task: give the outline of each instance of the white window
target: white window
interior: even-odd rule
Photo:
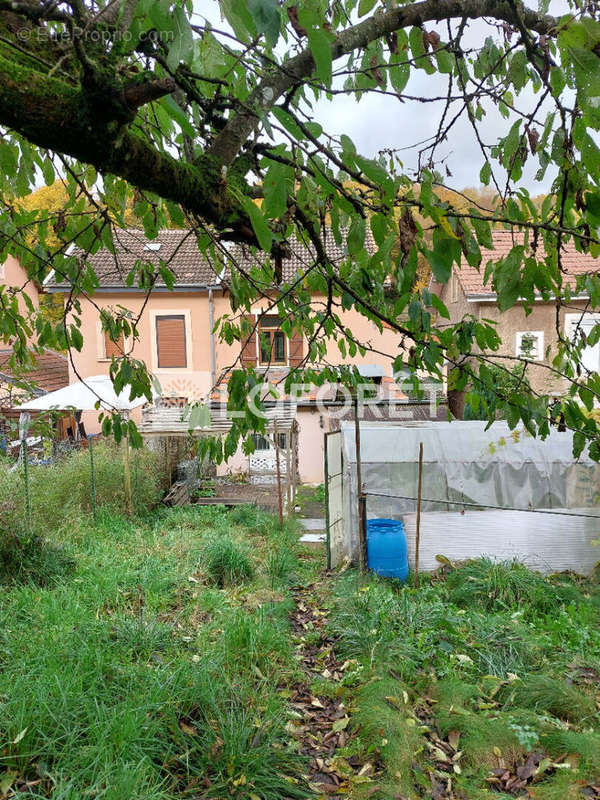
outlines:
[[[543,331],[527,331],[523,332],[517,332],[516,337],[516,346],[515,351],[517,357],[526,358],[533,360],[543,360],[544,356],[544,335]]]
[[[581,314],[574,313],[565,315],[565,333],[573,342],[582,335],[588,336],[596,325],[600,324],[600,315],[596,314]],[[585,346],[581,352],[581,363],[584,368],[592,372],[600,372],[600,341],[592,346]]]

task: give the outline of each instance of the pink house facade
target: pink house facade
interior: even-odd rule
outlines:
[[[80,353],[73,352],[72,381],[109,371],[112,355],[128,354],[145,362],[161,388],[162,397],[192,401],[215,400],[214,389],[233,367],[244,363],[279,379],[305,357],[307,345],[304,341],[285,337],[279,327],[279,320],[268,308],[267,299],[257,303],[250,309],[257,329],[249,341],[226,344],[213,330],[215,323],[225,314],[232,315],[227,279],[222,267],[215,268],[203,258],[190,231],[163,230],[154,241],[147,241],[140,231],[118,231],[115,255],[103,250],[88,259],[98,276],[99,285],[91,298],[82,300],[80,316],[84,345]],[[343,358],[335,342],[330,343],[324,365],[356,364],[378,377],[378,382],[393,388],[396,399],[406,399],[392,382],[393,360],[402,351],[399,336],[391,330],[379,331],[377,327],[355,311],[347,311],[342,320],[358,340],[369,343],[387,356],[370,352],[347,359]],[[323,434],[339,425],[339,410],[333,401],[324,410],[312,393],[300,399],[297,406],[298,442],[298,475],[302,482],[320,482],[323,478]],[[157,264],[159,259],[169,264],[176,277],[175,287],[170,290],[158,281],[150,294],[126,284],[127,273],[140,261]],[[137,340],[113,343],[103,330],[100,316],[103,309],[139,317]],[[222,473],[247,471],[248,458],[240,451],[221,469]],[[283,268],[284,283],[297,270],[292,258]],[[97,420],[88,417],[85,428],[92,433],[98,426]],[[50,292],[64,292],[65,288],[55,282],[47,287]],[[314,296],[315,307],[322,306],[326,298]],[[265,340],[271,344],[269,354],[265,353]]]

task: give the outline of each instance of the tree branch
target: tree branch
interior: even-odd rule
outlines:
[[[547,35],[556,30],[559,23],[557,19],[549,15],[543,15],[523,7],[519,16],[511,4],[498,0],[423,0],[407,6],[397,7],[383,14],[376,14],[356,25],[341,32],[332,44],[332,60],[337,59],[401,28],[456,18],[476,19],[487,16],[513,24],[525,24],[531,30]],[[244,109],[233,116],[209,148],[209,153],[218,159],[221,164],[230,166],[259,122],[259,113],[263,115],[269,112],[281,96],[299,82],[303,81],[313,73],[315,64],[311,50],[307,48],[297,56],[285,62],[277,69],[268,74],[247,98]]]

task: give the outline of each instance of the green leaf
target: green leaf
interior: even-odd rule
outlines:
[[[441,317],[448,319],[450,319],[450,314],[447,308],[440,298],[435,294],[431,294],[431,304],[438,312]]]
[[[264,34],[271,47],[274,47],[279,37],[281,24],[281,15],[278,0],[248,0],[248,10],[250,11],[258,32]]]
[[[180,62],[191,63],[194,53],[194,41],[189,21],[182,7],[178,5],[172,13],[172,24],[171,28],[174,34],[174,40],[170,44],[167,59],[167,64],[171,70],[175,70]]]
[[[486,161],[482,168],[480,172],[480,180],[483,185],[488,186],[492,175],[492,171],[491,166],[489,161]]]
[[[271,248],[273,239],[272,233],[262,213],[255,203],[249,198],[244,198],[243,205],[248,215],[260,246],[265,252],[269,252]]]
[[[308,30],[308,41],[315,63],[317,76],[322,82],[328,86],[331,84],[332,70],[332,61],[331,40],[328,34],[323,30],[319,28],[313,28]]]
[[[443,283],[447,283],[450,277],[452,270],[452,256],[449,248],[444,248],[440,250],[427,251],[426,254],[433,274],[436,281]]]
[[[360,0],[358,7],[358,12],[359,18],[369,13],[377,3],[377,0]]]
[[[294,177],[293,169],[283,164],[275,163],[269,167],[263,182],[264,197],[263,210],[268,217],[275,218],[283,216],[287,209],[287,200],[293,191]]]

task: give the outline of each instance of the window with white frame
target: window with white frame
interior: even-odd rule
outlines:
[[[581,365],[587,370],[591,372],[600,372],[600,341],[590,344],[587,342],[588,338],[596,325],[600,325],[600,315],[588,313],[574,313],[565,315],[565,332],[572,342],[585,337],[586,343],[581,352]]]
[[[533,360],[542,360],[544,357],[544,335],[543,331],[527,331],[523,332],[517,332],[516,337],[516,357],[525,358]]]

